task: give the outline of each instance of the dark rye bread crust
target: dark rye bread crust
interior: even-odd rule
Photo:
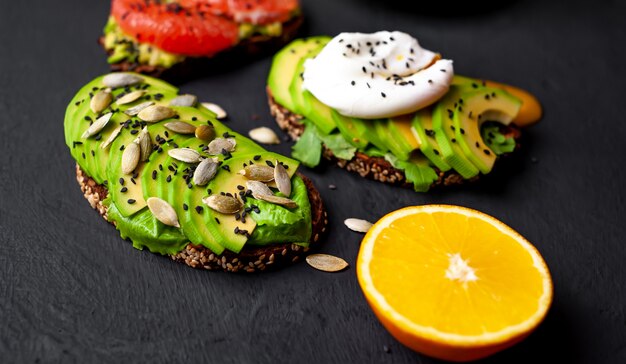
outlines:
[[[112,71],[129,71],[136,72],[168,80],[183,80],[197,78],[207,73],[210,69],[215,68],[220,69],[243,63],[242,61],[248,60],[252,57],[260,56],[278,49],[294,38],[303,22],[303,15],[297,15],[283,24],[281,36],[275,37],[257,34],[243,40],[238,44],[232,48],[221,52],[212,57],[188,57],[183,61],[168,68],[160,66],[154,66],[127,61],[116,63],[110,65]],[[97,40],[101,46],[104,46],[104,35]],[[113,52],[105,50],[109,56]]]
[[[362,177],[371,179],[390,184],[403,186],[412,188],[412,183],[407,182],[403,171],[395,168],[386,160],[381,157],[371,157],[358,151],[355,156],[351,160],[347,160],[335,157],[329,149],[323,146],[323,157],[333,162],[341,168],[357,173]],[[280,128],[288,133],[293,140],[297,140],[303,132],[305,127],[302,123],[303,116],[294,113],[277,103],[273,97],[268,87],[267,89],[268,101],[271,114],[275,119]],[[477,180],[479,176],[467,180],[457,173],[452,170],[444,172],[434,168],[438,175],[438,180],[433,183],[430,187],[459,185],[469,181],[472,182]],[[507,126],[505,132],[506,135],[510,135],[514,137],[516,141],[516,148],[519,148],[519,141],[521,134],[519,130],[512,126]]]
[[[209,270],[221,270],[229,272],[244,272],[251,273],[274,269],[297,262],[311,249],[290,243],[277,244],[261,247],[245,246],[239,254],[226,250],[220,255],[214,253],[208,248],[189,243],[181,252],[170,256],[173,260],[184,263],[194,268],[199,268]],[[108,191],[106,187],[97,183],[76,164],[76,177],[84,196],[92,207],[108,222],[114,224],[114,222],[108,220],[107,207],[101,202],[107,197]],[[328,223],[327,214],[323,205],[319,192],[314,186],[311,180],[304,176],[299,174],[306,185],[311,206],[312,220],[312,227],[311,246],[315,245],[325,230]]]

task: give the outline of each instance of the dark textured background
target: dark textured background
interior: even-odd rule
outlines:
[[[392,210],[411,204],[448,203],[473,207],[497,217],[519,231],[538,247],[552,271],[555,287],[554,304],[545,322],[526,341],[485,361],[489,363],[611,363],[626,362],[625,168],[626,138],[625,104],[626,50],[625,2],[614,1],[580,1],[576,2],[514,1],[496,8],[467,6],[454,2],[411,10],[402,1],[306,0],[307,34],[335,34],[342,31],[404,30],[418,37],[423,45],[454,59],[456,72],[515,84],[536,93],[546,109],[544,121],[528,131],[523,151],[477,185],[423,194],[364,180],[333,167],[302,171],[315,180],[330,210],[330,231],[321,250],[345,258],[353,267],[339,274],[320,273],[303,264],[264,275],[233,275],[193,270],[163,257],[135,250],[88,206],[75,182],[74,165],[64,144],[62,122],[66,105],[80,86],[108,70],[103,52],[95,43],[108,16],[108,1],[4,1],[0,2],[0,267],[0,362],[213,362],[254,363],[277,362],[436,362],[404,348],[384,331],[363,299],[353,269],[361,236],[342,227],[343,218],[358,217],[374,220]],[[277,129],[268,112],[263,86],[270,61],[269,57],[211,77],[184,84],[182,89],[223,105],[231,114],[229,125],[242,133],[259,124]],[[288,154],[290,142],[270,149]],[[335,192],[326,188],[330,183],[339,186]]]

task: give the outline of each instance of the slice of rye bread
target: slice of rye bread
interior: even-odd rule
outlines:
[[[405,175],[403,171],[395,168],[386,160],[382,157],[372,157],[360,152],[356,152],[356,156],[349,160],[338,158],[325,146],[323,146],[323,157],[335,163],[341,168],[357,173],[362,177],[376,180],[382,182],[412,188],[412,183],[406,181]],[[266,88],[271,115],[275,118],[277,123],[282,130],[286,131],[293,140],[297,140],[303,132],[305,127],[301,121],[303,116],[294,113],[277,103],[273,97],[269,88]],[[468,181],[474,181],[478,180],[479,176],[467,180],[453,170],[450,170],[445,172],[433,167],[438,175],[438,180],[433,183],[431,187],[442,186],[460,185]],[[509,136],[513,136],[516,142],[516,150],[520,145],[521,131],[514,126],[502,126],[505,135]]]
[[[179,81],[197,78],[208,74],[213,69],[221,70],[237,66],[249,61],[251,57],[258,57],[272,52],[282,47],[288,42],[295,37],[303,21],[303,16],[299,15],[283,23],[281,36],[276,37],[257,34],[243,40],[232,48],[218,53],[212,57],[189,57],[169,68],[125,61],[116,63],[110,65],[112,71],[131,71],[169,80],[175,80]],[[104,35],[97,40],[99,44],[104,47]],[[109,56],[112,51],[106,51]]]
[[[189,243],[181,252],[170,256],[173,260],[184,263],[194,268],[200,268],[210,270],[221,270],[231,272],[244,272],[251,273],[274,269],[299,261],[301,257],[309,252],[310,247],[304,247],[291,243],[284,243],[258,247],[246,245],[239,254],[226,250],[221,254],[216,254],[206,247]],[[112,221],[108,220],[107,207],[101,202],[107,197],[108,191],[104,185],[98,184],[76,164],[76,177],[84,196],[90,204],[106,221],[115,225]],[[327,214],[320,196],[319,192],[314,186],[311,180],[304,176],[299,174],[306,185],[311,206],[312,219],[312,234],[310,242],[311,246],[318,243],[320,236],[325,232],[328,221]]]

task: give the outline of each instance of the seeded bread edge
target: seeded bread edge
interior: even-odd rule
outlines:
[[[272,270],[297,262],[313,248],[317,245],[320,237],[325,231],[328,223],[327,213],[325,209],[319,193],[310,179],[303,175],[298,174],[303,180],[306,185],[311,206],[312,220],[312,233],[310,247],[304,247],[291,243],[276,244],[262,247],[245,246],[239,254],[226,250],[221,254],[216,254],[206,247],[189,243],[181,252],[170,256],[172,260],[187,264],[190,267],[209,270],[221,270],[229,272],[242,272],[251,273]],[[76,164],[76,178],[85,198],[94,209],[108,222],[114,225],[112,221],[108,220],[107,207],[101,202],[108,196],[108,191],[105,186],[97,183]]]
[[[413,184],[406,181],[406,177],[403,171],[395,168],[388,161],[381,157],[372,157],[358,151],[355,156],[350,160],[341,159],[333,155],[332,151],[323,144],[323,157],[328,160],[334,163],[339,167],[358,174],[362,177],[367,178],[394,185],[412,188]],[[294,140],[298,140],[305,127],[301,120],[305,117],[294,113],[277,103],[273,97],[269,88],[266,89],[271,114],[275,119],[279,127],[286,132]],[[468,182],[473,182],[479,179],[479,175],[470,179],[465,179],[460,175],[452,170],[444,172],[433,166],[439,178],[430,187],[459,185]],[[516,149],[520,147],[519,140],[521,136],[520,130],[513,126],[508,126],[506,131],[516,139]]]
[[[303,22],[303,16],[299,15],[283,23],[283,30],[280,36],[276,37],[265,35],[255,35],[242,41],[232,48],[218,53],[212,57],[188,57],[181,62],[176,64],[169,68],[125,61],[116,63],[110,65],[111,71],[130,71],[168,80],[184,80],[197,78],[204,75],[212,69],[221,69],[242,63],[241,60],[245,58],[247,59],[269,53],[280,48],[296,36],[299,29]],[[97,40],[99,44],[104,48],[104,35]],[[113,52],[105,50],[109,56]]]

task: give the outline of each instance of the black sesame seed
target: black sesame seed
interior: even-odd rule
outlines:
[[[171,174],[170,176],[169,174],[166,178],[166,182],[169,182],[167,183],[171,182],[172,178]]]
[[[157,175],[157,171],[155,170],[153,170],[152,173],[152,179],[155,180],[156,180]]]
[[[135,129],[133,130],[132,130],[129,132],[133,135],[137,134],[139,131]]]
[[[475,145],[478,149],[480,147],[480,143],[479,142],[475,142]]]
[[[462,127],[460,130],[461,134],[465,134],[465,131]]]
[[[491,153],[488,149],[484,149],[484,153],[487,155],[490,155]]]
[[[230,172],[230,167],[228,165],[224,165],[220,167],[222,168],[222,169],[227,171]]]
[[[351,85],[354,86],[355,85],[355,81],[351,81]]]
[[[127,202],[129,204],[133,204],[137,201],[134,199],[128,199]]]
[[[121,193],[123,193],[127,192],[128,188],[126,187],[122,187],[120,190]]]
[[[383,92],[381,92],[381,96],[384,98],[386,98],[386,94]]]
[[[187,211],[188,209],[188,205],[184,203],[183,204],[182,206],[183,210]]]
[[[197,213],[201,214],[203,211],[203,207],[201,206],[196,206],[195,209]]]
[[[440,155],[440,153],[437,149],[433,149],[434,154],[436,155]]]
[[[275,167],[274,165],[271,161],[267,160],[266,163],[268,166],[273,168]]]
[[[82,156],[82,158],[85,159],[86,157],[85,153],[83,151]]]
[[[451,141],[452,143],[456,143],[456,138],[452,138]]]
[[[220,224],[220,220],[216,217],[214,218],[217,224]]]
[[[367,73],[367,70],[365,66],[363,66],[362,69],[363,73]]]

